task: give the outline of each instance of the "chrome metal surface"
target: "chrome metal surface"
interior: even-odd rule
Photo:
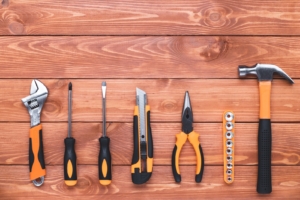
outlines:
[[[228,131],[232,130],[234,126],[232,122],[227,122],[226,124],[226,128]]]
[[[29,114],[31,118],[31,127],[33,127],[39,124],[40,124],[40,114],[43,107],[44,103],[47,98],[48,94],[48,91],[44,84],[43,84],[39,81],[35,79],[31,82],[30,95],[22,99],[23,104],[25,105],[28,110]]]
[[[103,128],[102,132],[102,136],[105,137],[106,137],[106,82],[102,82],[102,117],[103,123],[102,130]]]
[[[138,88],[136,88],[137,102],[137,103],[139,110],[139,122],[140,122],[139,126],[140,130],[140,141],[142,142],[146,142],[146,122],[145,124],[146,116],[146,111],[145,109],[147,101],[147,97],[146,93],[142,90]]]
[[[234,118],[234,114],[231,112],[227,112],[225,115],[226,122],[227,121],[232,121]]]
[[[235,136],[234,135],[232,131],[228,131],[224,134],[226,135],[226,139],[231,139]]]
[[[295,82],[282,70],[282,69],[275,65],[269,64],[257,64],[253,67],[239,67],[239,76],[242,77],[243,77],[249,74],[252,74],[257,76],[259,81],[272,81],[273,77],[273,74],[276,73],[278,74],[287,80],[292,84]]]

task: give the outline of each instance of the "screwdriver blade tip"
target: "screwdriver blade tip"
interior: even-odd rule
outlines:
[[[70,81],[69,86],[69,90],[72,90],[72,83]]]
[[[106,86],[106,82],[104,82],[106,81],[102,82],[102,86]]]

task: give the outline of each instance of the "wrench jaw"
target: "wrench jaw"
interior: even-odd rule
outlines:
[[[28,110],[29,114],[31,118],[31,127],[38,126],[36,125],[40,124],[40,117],[41,111],[46,100],[48,96],[48,91],[46,87],[39,81],[37,80],[33,80],[31,85],[30,94],[30,95],[22,99],[22,101],[25,106]]]

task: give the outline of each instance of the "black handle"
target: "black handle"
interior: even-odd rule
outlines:
[[[176,167],[176,157],[177,149],[177,145],[175,145],[172,153],[172,170],[175,181],[176,182],[178,183],[181,182],[181,175],[177,172]]]
[[[110,149],[109,145],[110,143],[110,139],[107,137],[102,137],[99,139],[100,145],[100,150],[98,162],[99,176],[100,183],[103,185],[109,185],[112,179],[112,166]]]
[[[257,188],[257,192],[263,194],[267,194],[272,192],[271,173],[271,154],[272,138],[271,127],[271,123],[270,119],[260,119],[259,122],[258,143],[258,171]]]
[[[201,145],[199,143],[199,149],[201,157],[201,168],[199,174],[196,174],[195,179],[196,182],[199,183],[203,180],[202,179],[204,168],[205,164],[204,166],[204,156]]]
[[[71,137],[70,138],[66,138],[64,141],[65,145],[64,164],[64,179],[66,184],[70,186],[72,186],[76,184],[77,180],[77,171],[76,162],[75,143],[75,139]]]

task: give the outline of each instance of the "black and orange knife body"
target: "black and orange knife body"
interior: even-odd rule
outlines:
[[[192,145],[195,151],[196,155],[197,162],[196,169],[196,173],[195,180],[197,183],[201,182],[203,174],[204,168],[204,157],[201,145],[199,141],[199,134],[194,131],[193,128],[193,115],[190,100],[188,91],[187,93],[186,91],[182,115],[182,130],[180,133],[176,134],[176,142],[172,155],[172,169],[174,178],[177,183],[181,182],[181,177],[179,167],[179,158],[181,150],[183,146],[187,140],[187,138]]]
[[[136,89],[137,93],[137,104],[134,109],[133,128],[133,144],[134,148],[131,168],[132,180],[133,184],[142,184],[148,181],[152,175],[153,165],[153,145],[152,134],[150,124],[150,107],[147,103],[147,97],[145,92],[138,88]]]

